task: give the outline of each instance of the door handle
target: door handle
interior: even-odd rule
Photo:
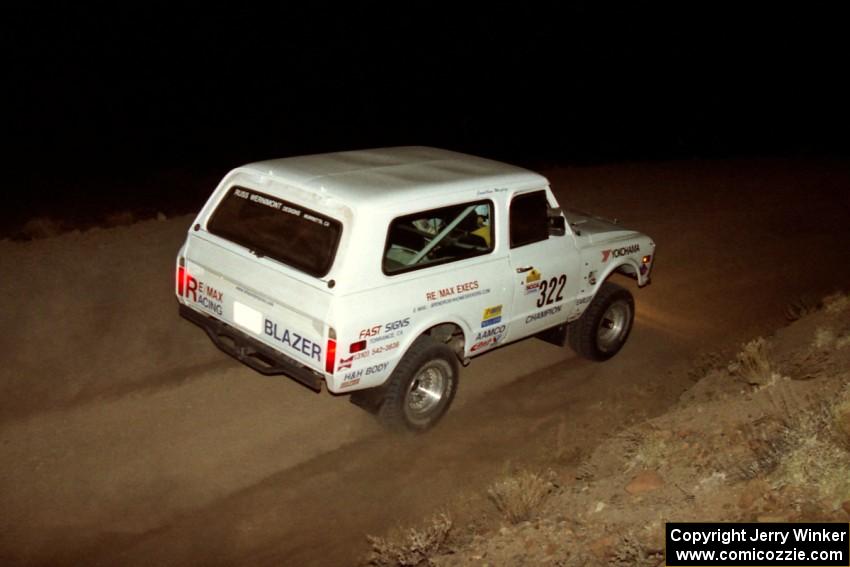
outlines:
[[[523,267],[520,267],[516,268],[516,273],[524,273],[529,271],[533,269],[533,266],[527,266]]]

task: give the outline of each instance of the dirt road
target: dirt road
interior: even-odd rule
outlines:
[[[754,161],[686,162],[552,169],[546,172],[563,204],[613,218],[651,234],[659,246],[654,285],[637,292],[637,325],[624,352],[604,365],[581,361],[568,351],[530,339],[477,359],[462,374],[458,400],[441,426],[424,437],[400,438],[383,433],[368,416],[341,397],[317,395],[288,379],[261,377],[220,353],[200,330],[177,317],[172,287],[174,255],[191,220],[187,217],[24,243],[0,242],[0,345],[4,354],[0,377],[0,560],[5,564],[217,564],[341,565],[354,563],[367,549],[364,535],[422,518],[449,500],[482,490],[506,462],[538,458],[542,447],[568,461],[622,425],[662,411],[690,384],[685,370],[696,353],[732,346],[781,322],[785,305],[805,293],[814,295],[850,285],[850,166],[837,161]]]

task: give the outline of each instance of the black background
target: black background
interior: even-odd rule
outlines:
[[[273,9],[243,4],[190,11],[141,4],[116,11],[90,7],[56,12],[45,6],[6,15],[2,41],[7,81],[3,90],[7,172],[2,221],[6,230],[37,214],[90,220],[111,210],[183,212],[198,208],[223,172],[244,162],[308,153],[405,144],[441,146],[531,166],[700,157],[846,155],[848,148],[848,35],[840,11],[806,4],[743,4],[630,5],[581,2],[467,6],[456,3],[320,5],[306,11],[284,3]]]

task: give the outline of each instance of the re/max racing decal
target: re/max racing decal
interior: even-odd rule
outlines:
[[[186,272],[185,277],[185,284],[183,287],[183,294],[185,298],[190,299],[195,303],[212,312],[220,316],[223,316],[222,298],[223,300],[223,292],[205,284]]]

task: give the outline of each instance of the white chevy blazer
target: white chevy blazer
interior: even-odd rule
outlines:
[[[441,419],[456,393],[460,363],[505,344],[532,336],[560,345],[567,343],[578,353],[593,360],[606,360],[618,352],[626,341],[634,319],[633,295],[608,279],[615,271],[634,278],[639,286],[649,284],[655,245],[649,237],[601,219],[560,209],[544,176],[515,166],[445,150],[423,147],[400,147],[287,158],[250,164],[228,172],[198,215],[177,258],[176,294],[181,315],[202,327],[218,347],[262,374],[284,374],[315,390],[354,394],[351,400],[376,414],[382,422],[397,429],[423,431]]]

